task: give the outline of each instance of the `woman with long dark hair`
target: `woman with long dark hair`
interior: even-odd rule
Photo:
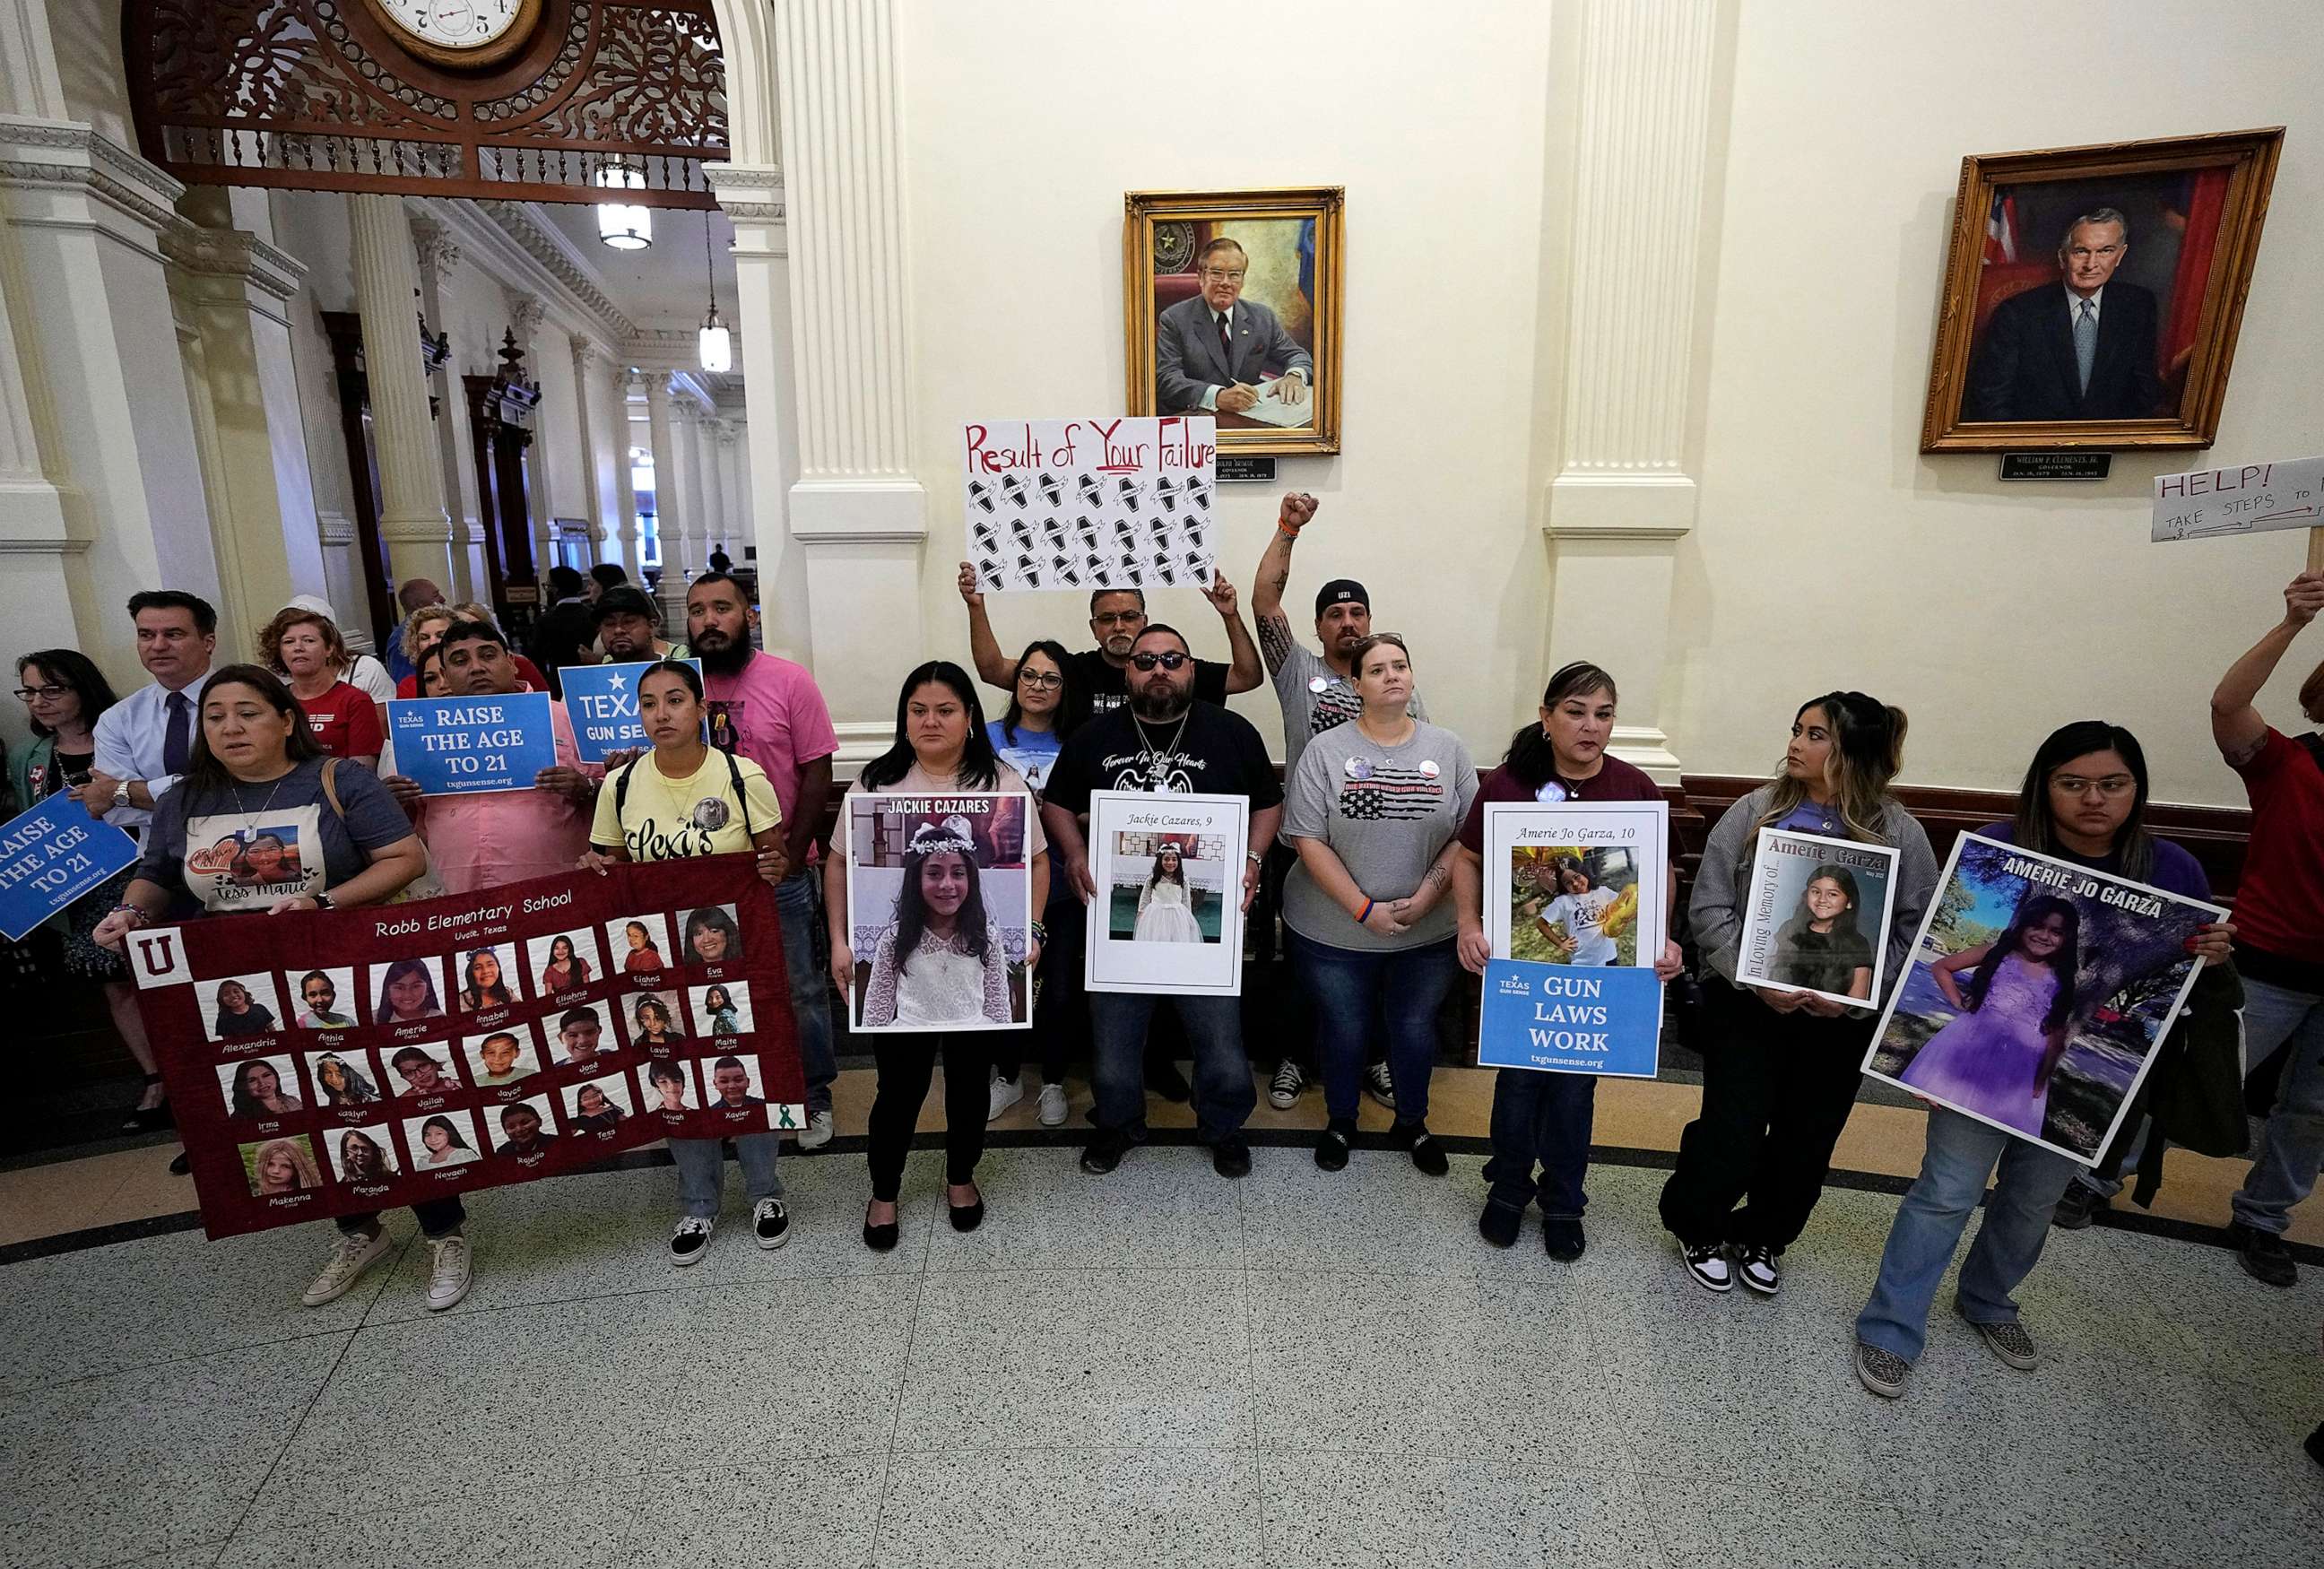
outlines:
[[[256,665],[231,665],[208,676],[198,704],[199,724],[187,773],[161,798],[146,835],[143,858],[120,905],[96,928],[94,939],[118,948],[134,930],[169,918],[376,905],[396,895],[426,870],[426,852],[393,797],[371,771],[323,756],[292,694],[278,677]],[[299,880],[258,890],[241,885],[211,855],[189,856],[189,851],[208,852],[222,835],[250,836],[263,827],[278,832],[292,823],[313,823],[318,844],[300,846]],[[431,1310],[447,1309],[466,1296],[472,1269],[460,1200],[455,1195],[413,1206],[435,1255],[427,1300]],[[336,1299],[393,1248],[374,1212],[338,1216],[339,1239],[331,1257],[301,1297],[310,1307]]]
[[[1729,808],[1709,836],[1689,904],[1693,929],[1711,974],[1705,979],[1707,1045],[1702,1112],[1683,1133],[1677,1164],[1661,1195],[1661,1219],[1679,1241],[1685,1270],[1697,1284],[1719,1293],[1731,1290],[1737,1276],[1753,1291],[1772,1296],[1781,1286],[1777,1259],[1803,1230],[1821,1194],[1833,1149],[1851,1111],[1879,997],[1855,1007],[1804,992],[1742,987],[1735,978],[1746,894],[1759,829],[1767,827],[1898,849],[1886,970],[1892,988],[1935,889],[1938,869],[1924,830],[1887,789],[1900,765],[1907,720],[1903,711],[1851,690],[1816,697],[1796,712],[1783,764],[1774,779]]]
[[[1969,1218],[1992,1181],[1983,1223],[1957,1278],[1956,1307],[2001,1361],[2024,1371],[2038,1365],[2038,1347],[2021,1323],[2014,1292],[2036,1265],[2063,1195],[2092,1191],[2075,1183],[2078,1162],[1982,1121],[1932,1104],[1923,1168],[1897,1209],[1871,1297],[1856,1323],[1855,1366],[1860,1381],[1881,1397],[1900,1397],[1926,1343],[1928,1315]],[[2079,996],[2075,907],[2052,894],[2025,897],[2003,937],[1944,960],[1936,982],[1961,1015],[1923,1046],[1901,1077],[1970,1105],[1994,1094],[2020,1113],[1997,1119],[2039,1133],[2041,1101],[2071,1016],[2090,1000]],[[2130,732],[2098,720],[2064,725],[2043,743],[2027,771],[2014,821],[1987,825],[1978,835],[2197,900],[2209,899],[2208,878],[2187,850],[2151,836],[2143,823],[2149,780],[2143,750]],[[2195,1024],[2234,1031],[2233,1011],[2241,994],[2228,960],[2235,929],[2224,923],[2201,928],[2187,947],[2205,962],[2174,1036]],[[2140,1117],[2135,1103],[2098,1166],[2108,1178]],[[1950,1038],[1950,1062],[1916,1073],[1932,1049]]]
[[[872,1037],[878,1077],[868,1131],[872,1195],[863,1223],[863,1241],[875,1251],[893,1250],[899,1239],[897,1204],[906,1158],[939,1053],[945,1060],[948,1214],[955,1230],[973,1231],[984,1216],[983,1200],[974,1180],[987,1118],[990,1057],[976,1033],[934,1029],[922,1032],[882,1031]],[[863,768],[850,791],[928,794],[1002,791],[1026,797],[1026,851],[1031,868],[1031,909],[1044,908],[1049,881],[1047,847],[1038,811],[1022,773],[995,753],[973,681],[962,668],[941,660],[915,668],[899,687],[894,742]],[[988,963],[1006,965],[1006,955],[993,955],[997,928],[982,918],[982,889],[973,857],[931,844],[908,865],[896,919],[872,940],[876,955],[886,955],[899,1008],[911,965],[976,966],[981,993]],[[857,985],[845,855],[827,857],[825,872],[832,975],[845,998]],[[1043,928],[1034,921],[1024,957],[1028,977],[1038,959]],[[947,933],[934,949],[927,941],[932,918]],[[878,983],[866,981],[865,1009],[881,993]],[[843,800],[840,820],[844,833],[849,809]],[[940,885],[932,897],[925,883],[931,877]]]
[[[1087,1012],[1081,984],[1084,908],[1061,878],[1056,880],[1045,910],[1044,963],[1038,981],[1028,1041],[1042,1068],[1037,1115],[1042,1127],[1062,1126],[1067,1118],[1065,1064],[1086,1036]],[[1028,643],[1017,663],[1010,704],[1002,717],[988,724],[988,734],[998,755],[1016,767],[1038,794],[1065,743],[1090,715],[1091,698],[1063,644],[1046,639]],[[1020,1046],[1013,1035],[995,1047],[986,1119],[994,1119],[1022,1099]]]
[[[303,1102],[283,1086],[280,1073],[273,1065],[263,1058],[253,1058],[238,1065],[233,1076],[229,1098],[232,1116],[258,1120],[287,1114],[303,1110]]]
[[[1492,954],[1482,915],[1485,808],[1490,803],[1661,800],[1660,789],[1645,771],[1607,752],[1619,698],[1614,678],[1603,668],[1585,660],[1562,666],[1547,679],[1536,721],[1515,733],[1500,763],[1484,775],[1458,835],[1460,851],[1452,866],[1459,959],[1465,969],[1480,975]],[[1497,1248],[1514,1246],[1528,1205],[1539,1202],[1545,1252],[1554,1261],[1572,1262],[1586,1251],[1584,1185],[1594,1122],[1595,1077],[1505,1068],[1496,1075],[1490,1119],[1492,1157],[1483,1170],[1491,1189],[1478,1222],[1480,1237]],[[1682,969],[1681,950],[1668,939],[1654,964],[1657,978],[1666,983]],[[1659,892],[1666,909],[1676,895],[1674,869]]]
[[[18,810],[29,809],[59,794],[87,788],[95,764],[97,720],[117,701],[114,690],[93,661],[76,650],[49,649],[30,653],[17,660],[18,696],[24,703],[33,741],[15,757],[12,772]],[[93,940],[94,929],[122,900],[134,870],[125,869],[43,923],[60,936],[62,967],[73,978],[101,983],[110,1019],[144,1077],[140,1099],[121,1126],[124,1132],[155,1130],[172,1121],[162,1082],[123,955]]]

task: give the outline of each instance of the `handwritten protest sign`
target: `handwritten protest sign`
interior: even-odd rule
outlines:
[[[1213,573],[1215,422],[1210,416],[971,422],[963,429],[968,554],[984,590],[1139,588],[1208,585]]]
[[[2161,475],[2154,479],[2152,540],[2163,542],[2303,528],[2311,530],[2308,566],[2313,569],[2324,565],[2324,457]]]
[[[609,753],[638,750],[651,746],[638,713],[636,687],[639,677],[658,660],[561,668],[558,673],[580,759],[585,763],[603,763]],[[687,660],[681,661],[700,669],[698,660]]]
[[[547,693],[527,693],[476,697],[406,699],[391,702],[389,730],[398,772],[419,782],[424,795],[475,794],[531,788],[540,771],[556,765],[553,722]]]
[[[61,793],[0,825],[0,935],[20,941],[43,921],[135,862],[139,854],[135,840],[121,830],[90,817],[76,798]]]

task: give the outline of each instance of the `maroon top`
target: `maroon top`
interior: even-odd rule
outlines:
[[[1563,799],[1573,801],[1662,800],[1662,790],[1643,771],[1613,756],[1601,754],[1601,766],[1597,773],[1586,780],[1558,780],[1565,793]],[[1533,802],[1541,799],[1539,794],[1512,776],[1505,763],[1484,774],[1470,811],[1457,835],[1459,844],[1471,852],[1482,856],[1484,812],[1488,803]]]

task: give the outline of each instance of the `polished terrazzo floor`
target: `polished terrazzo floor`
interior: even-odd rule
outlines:
[[[2023,1298],[2047,1364],[2016,1374],[1943,1313],[1907,1399],[1877,1402],[1849,1374],[1849,1323],[1869,1283],[1895,1198],[1834,1188],[1771,1301],[1710,1296],[1683,1280],[1652,1216],[1658,1170],[1606,1166],[1593,1173],[1590,1254],[1572,1267],[1547,1261],[1534,1227],[1506,1254],[1475,1238],[1480,1160],[1462,1155],[1442,1181],[1376,1150],[1326,1177],[1302,1149],[1261,1148],[1247,1181],[1217,1179],[1204,1151],[1179,1144],[1138,1150],[1111,1178],[1084,1177],[1066,1146],[997,1149],[982,1168],[991,1218],[968,1237],[942,1224],[939,1156],[912,1158],[903,1246],[883,1258],[860,1245],[861,1157],[785,1157],[798,1234],[778,1253],[753,1246],[737,1195],[702,1265],[674,1270],[660,1255],[674,1195],[666,1167],[584,1175],[472,1196],[476,1288],[451,1314],[423,1311],[424,1250],[410,1246],[337,1305],[302,1311],[294,1299],[327,1241],[316,1225],[212,1244],[187,1231],[23,1260],[0,1272],[0,1564],[440,1565],[627,1564],[2314,1564],[2324,1537],[2324,1472],[2298,1446],[2324,1412],[2324,1275],[2283,1292],[2250,1282],[2220,1248],[2106,1227],[2057,1238]]]

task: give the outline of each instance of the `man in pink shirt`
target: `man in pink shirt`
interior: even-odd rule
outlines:
[[[431,867],[446,893],[461,894],[572,870],[586,848],[601,771],[582,765],[565,706],[550,704],[557,764],[538,772],[532,789],[461,796],[424,797],[417,781],[399,774],[385,779],[428,848]],[[484,622],[456,622],[440,642],[441,696],[504,696],[531,689],[519,678],[512,656],[498,631]]]
[[[837,738],[824,698],[804,667],[752,648],[752,635],[759,616],[735,577],[713,570],[694,578],[687,594],[688,642],[703,670],[711,744],[756,761],[770,778],[780,806],[791,873],[776,888],[792,1004],[807,1084],[808,1123],[798,1138],[802,1149],[818,1149],[833,1137],[832,1084],[836,1075],[825,972],[813,947],[824,922],[816,906],[816,837],[830,792]]]

